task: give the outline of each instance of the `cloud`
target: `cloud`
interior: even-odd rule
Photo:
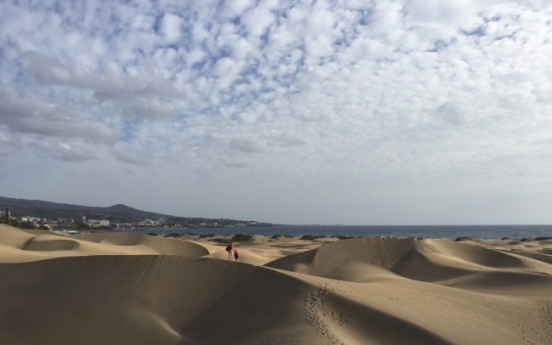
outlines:
[[[143,163],[141,161],[131,155],[116,149],[112,149],[112,151],[111,151],[116,158],[121,161],[127,163],[134,165],[139,165]]]
[[[39,81],[47,84],[68,85],[74,85],[85,86],[91,83],[85,81],[79,82],[72,77],[77,73],[72,68],[62,65],[59,60],[44,55],[36,51],[26,51],[21,56],[23,60],[29,62],[28,71]]]
[[[293,136],[286,134],[284,134],[276,138],[276,141],[283,147],[297,147],[305,145],[304,141]]]
[[[166,38],[169,42],[173,42],[177,40],[181,36],[180,27],[183,21],[181,17],[170,13],[166,13],[162,20],[162,30]]]
[[[237,1],[233,1],[224,3],[225,8],[222,14],[223,15],[228,17],[226,18],[234,18],[243,14],[244,11],[253,5],[254,5],[254,1],[252,0],[235,0]]]
[[[125,106],[125,113],[147,118],[158,119],[163,119],[170,118],[174,116],[174,111],[169,107],[158,99],[154,99],[150,100],[141,99],[132,104]]]
[[[264,34],[270,25],[274,22],[275,18],[271,12],[269,8],[259,6],[249,11],[240,19],[241,23],[245,26],[250,36],[254,37],[258,37]]]
[[[70,162],[101,161],[106,188],[101,194],[105,200],[125,194],[112,187],[124,179],[125,192],[143,189],[144,177],[159,176],[160,183],[140,197],[137,191],[131,199],[152,207],[150,194],[167,201],[165,207],[204,214],[229,212],[228,217],[264,215],[261,200],[268,194],[278,208],[270,217],[282,217],[296,209],[309,209],[302,222],[332,215],[316,210],[331,205],[335,211],[352,194],[359,204],[378,205],[378,201],[392,195],[385,205],[427,198],[429,206],[445,189],[455,196],[511,189],[522,194],[552,185],[548,172],[550,114],[552,110],[552,70],[547,56],[552,56],[548,3],[502,1],[441,3],[427,0],[351,2],[296,1],[292,2],[242,0],[229,2],[205,1],[183,3],[131,1],[110,4],[90,3],[85,7],[61,2],[55,9],[46,3],[2,2],[0,8],[0,139],[2,160],[35,155],[54,159],[44,170],[53,174],[60,159]],[[217,208],[205,197],[226,200],[225,187],[230,185],[246,202],[235,208],[221,200]],[[377,221],[357,210],[342,212],[358,222]],[[179,193],[200,201],[176,208]],[[75,164],[75,176],[88,176],[83,164]],[[330,198],[323,207],[320,185]],[[316,203],[300,204],[297,194]],[[126,164],[132,164],[134,174],[125,174]],[[40,178],[34,175],[29,184],[36,187]],[[388,205],[380,214],[392,214]],[[268,191],[260,199],[257,190]]]
[[[168,100],[181,98],[178,91],[162,76],[154,72],[151,66],[145,65],[137,66],[134,70],[134,75],[129,75],[113,64],[106,64],[102,76],[79,69],[70,64],[65,65],[57,60],[35,51],[27,51],[22,54],[23,60],[28,62],[27,71],[43,84],[68,86],[80,89],[91,90],[95,99],[101,102],[111,101],[130,111],[124,112],[139,116],[156,118],[171,117],[175,114],[168,106],[159,104],[161,100]]]
[[[234,161],[230,161],[223,159],[221,160],[226,167],[240,169],[238,168],[243,168],[247,167],[247,164],[243,162]]]
[[[6,126],[12,130],[22,133],[29,133],[46,136],[69,138],[79,138],[88,140],[93,142],[107,144],[113,144],[117,141],[119,134],[104,124],[96,122],[88,122],[85,117],[76,111],[63,107],[41,101],[16,92],[12,90],[0,90],[0,125]]]
[[[232,139],[230,142],[230,146],[234,149],[239,151],[243,153],[261,153],[262,151],[260,147],[255,142],[245,139]]]
[[[447,102],[439,106],[436,111],[437,116],[441,118],[447,122],[454,125],[460,125],[464,123],[464,116],[460,108],[453,103]]]
[[[15,153],[13,152],[16,151],[21,148],[21,144],[14,138],[8,133],[2,133],[1,128],[0,126],[0,156],[6,157]]]
[[[46,146],[36,146],[40,151],[48,154],[55,159],[60,160],[66,162],[72,162],[79,163],[98,159],[98,157],[84,150],[80,151],[73,148],[66,143],[61,143],[61,142],[56,145]]]

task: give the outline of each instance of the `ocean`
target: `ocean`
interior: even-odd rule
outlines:
[[[454,239],[464,236],[471,236],[483,240],[499,240],[505,237],[518,240],[526,238],[547,237],[552,237],[552,225],[447,225],[441,226],[437,225],[425,226],[361,226],[323,225],[279,225],[271,227],[212,228],[190,229],[141,229],[123,230],[138,233],[156,233],[160,235],[174,233],[181,234],[185,233],[206,234],[257,234],[270,236],[277,235],[302,236],[307,235],[332,237],[333,236],[372,237],[387,237],[406,238],[411,237],[427,239]]]

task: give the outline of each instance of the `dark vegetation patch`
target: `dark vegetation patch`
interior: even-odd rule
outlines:
[[[332,238],[336,238],[340,240],[350,239],[352,238],[356,238],[353,236],[349,236],[339,235],[335,235],[333,236],[332,237]]]
[[[246,242],[251,240],[253,237],[253,235],[245,234],[237,234],[235,235],[234,235],[230,238],[219,238],[208,240],[210,241],[220,243],[242,242]]]
[[[315,235],[317,236],[309,235],[304,235],[299,239],[304,240],[314,240],[322,238],[326,238],[326,236],[322,235]]]
[[[463,237],[458,237],[454,240],[457,241],[475,241],[476,239],[475,237],[471,236],[461,236]]]
[[[158,236],[158,234],[154,233],[146,233],[146,235],[153,236]]]
[[[163,237],[171,237],[175,238],[180,237],[180,234],[176,233],[170,233],[172,234],[168,234]]]
[[[270,238],[273,239],[277,239],[283,237],[288,238],[292,238],[295,236],[291,235],[285,235],[277,234],[275,235],[274,235]]]
[[[253,235],[249,234],[237,234],[233,236],[232,239],[233,242],[245,242],[250,241],[253,237]]]
[[[210,238],[215,236],[215,234],[201,234],[199,237],[199,239],[204,238]]]

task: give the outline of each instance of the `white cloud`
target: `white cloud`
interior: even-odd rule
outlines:
[[[31,192],[52,195],[50,190],[36,188],[41,180],[66,174],[57,167],[61,159],[78,176],[88,176],[84,167],[102,165],[103,186],[116,186],[124,175],[124,187],[99,189],[97,202],[114,199],[154,178],[160,183],[142,196],[135,194],[129,199],[156,211],[179,213],[183,207],[195,214],[280,221],[377,223],[420,222],[445,214],[435,200],[486,197],[509,191],[531,198],[534,192],[552,186],[548,171],[550,114],[552,110],[552,72],[548,57],[552,55],[552,43],[549,39],[549,3],[501,1],[486,2],[464,1],[449,3],[427,0],[404,1],[310,2],[244,1],[221,2],[213,1],[189,2],[89,4],[87,8],[62,4],[57,12],[42,3],[35,6],[7,1],[0,3],[0,159],[11,160],[35,155],[41,159],[46,175],[27,177]],[[408,210],[408,205],[427,205],[425,217]],[[175,207],[182,192],[197,202]],[[1,176],[18,186],[21,174],[12,169],[11,176]],[[369,215],[357,204],[382,209]],[[394,215],[392,204],[403,205],[404,214]],[[162,204],[149,203],[150,194],[167,201]],[[133,164],[132,174],[124,173],[127,164]],[[240,203],[227,202],[238,195]],[[532,219],[519,215],[519,222]],[[79,191],[78,181],[70,189]]]
[[[246,27],[248,32],[250,36],[254,37],[258,37],[264,34],[269,26],[273,23],[275,19],[273,14],[271,13],[269,9],[262,7],[256,7],[245,14],[240,20],[242,24]]]
[[[237,0],[235,1],[225,2],[224,4],[225,8],[223,12],[223,15],[227,16],[229,18],[233,18],[241,15],[245,12],[244,11],[251,7],[253,4],[254,6],[255,1],[251,0]]]
[[[182,22],[183,22],[182,18],[176,15],[170,13],[166,13],[162,20],[162,30],[168,42],[173,42],[180,38],[181,34],[181,30],[180,30]]]

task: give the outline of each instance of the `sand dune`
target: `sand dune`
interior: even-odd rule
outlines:
[[[552,275],[552,266],[520,255],[511,253],[507,253],[469,244],[449,241],[426,241],[411,239],[379,238],[356,238],[328,244],[316,249],[282,258],[266,264],[265,266],[328,278],[357,282],[371,281],[378,276],[390,277],[396,275],[421,281],[450,283],[451,279],[464,277],[481,271],[500,270],[519,271],[525,274],[546,275]]]
[[[0,224],[0,229],[2,236],[0,240],[0,263],[23,262],[70,256],[103,255],[147,255],[151,254],[168,255],[200,256],[207,255],[208,251],[205,247],[189,242],[163,238],[159,238],[146,235],[129,233],[89,233],[77,235],[69,235],[47,231],[31,230],[24,231]]]
[[[203,256],[208,254],[208,250],[204,247],[190,242],[150,236],[146,235],[129,233],[88,233],[78,235],[71,237],[73,238],[96,243],[107,244],[117,246],[144,246],[155,250],[158,254],[169,255]]]
[[[197,238],[173,239],[120,233],[110,234],[95,233],[72,236],[43,232],[27,232],[0,225],[0,344],[320,344],[552,344],[552,269],[549,262],[531,257],[549,255],[550,241],[528,243],[425,241],[406,239],[361,238],[341,241],[302,241],[296,238],[269,239],[258,235],[252,241],[238,244],[243,262],[226,261],[225,245]]]
[[[60,251],[77,249],[80,245],[79,242],[71,239],[61,238],[58,236],[46,234],[47,235],[39,235],[29,239],[23,246],[21,249],[23,250],[36,251]]]
[[[35,344],[50,338],[52,344],[119,344],[123,343],[142,344],[224,344],[251,338],[282,336],[282,332],[292,339],[297,332],[314,338],[317,334],[307,325],[303,325],[303,297],[313,290],[308,284],[271,270],[250,265],[211,259],[199,259],[181,256],[89,256],[74,258],[64,258],[20,264],[0,265],[2,299],[0,343],[14,343]],[[89,332],[93,329],[96,336],[91,338]],[[33,325],[33,332],[27,332],[29,325]],[[287,291],[283,294],[278,290],[282,287]]]

